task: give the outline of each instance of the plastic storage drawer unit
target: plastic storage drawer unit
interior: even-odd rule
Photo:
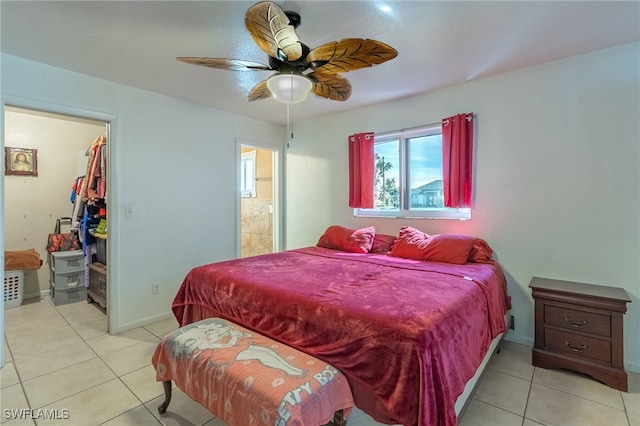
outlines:
[[[58,290],[72,287],[85,286],[85,268],[80,269],[62,272],[58,272],[58,270],[51,268],[51,284]]]
[[[83,253],[80,249],[73,251],[64,251],[51,253],[50,262],[50,295],[55,305],[61,305],[86,300],[85,275],[85,270]]]
[[[84,261],[83,252],[80,250],[75,250],[73,251],[67,251],[55,252],[51,253],[51,257],[50,261],[52,269],[59,273],[64,272],[72,271],[76,271],[84,268]]]
[[[83,286],[76,287],[72,287],[65,289],[56,289],[51,285],[51,297],[54,302],[54,305],[58,306],[81,301],[86,300],[86,288]]]

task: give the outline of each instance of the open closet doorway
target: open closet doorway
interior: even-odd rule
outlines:
[[[36,250],[43,263],[39,269],[25,270],[22,278],[20,303],[7,303],[7,293],[3,290],[4,312],[3,333],[10,328],[11,315],[5,315],[9,309],[46,298],[56,307],[73,303],[85,304],[90,301],[106,315],[106,262],[107,231],[106,226],[106,168],[108,153],[109,122],[102,120],[6,105],[3,110],[5,163],[6,169],[4,179],[3,243],[5,251]],[[90,249],[70,250],[66,247],[50,254],[47,248],[50,234],[55,234],[60,223],[60,233],[70,233],[71,229],[86,230],[80,223],[84,218],[85,224],[91,221],[96,223]],[[101,157],[100,164],[95,164],[96,169],[90,172],[94,185],[90,190],[91,218],[85,216],[86,208],[78,202],[82,196],[79,192],[94,157],[99,152]],[[31,162],[30,173],[13,173],[10,162],[22,152],[29,153]],[[102,278],[104,305],[88,295],[89,281]],[[104,266],[101,278],[89,269],[95,261]],[[109,324],[105,317],[105,327]],[[84,235],[81,240],[88,241]]]
[[[279,171],[279,150],[240,142],[239,147],[239,162],[240,232],[239,257],[247,257],[276,252],[280,250],[280,238],[279,214],[280,210]]]

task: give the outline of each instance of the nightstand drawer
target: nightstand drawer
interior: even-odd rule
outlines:
[[[551,329],[545,329],[545,347],[549,349],[569,354],[583,358],[588,358],[601,363],[611,364],[611,345],[610,341],[593,338],[577,334]]]
[[[609,315],[605,315],[592,313],[549,305],[545,305],[544,316],[544,322],[548,325],[552,325],[573,330],[578,330],[587,333],[596,334],[609,337],[611,334],[611,321]]]

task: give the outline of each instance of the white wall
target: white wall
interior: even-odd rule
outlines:
[[[287,153],[287,248],[314,245],[322,232],[330,224],[358,227],[374,224],[378,231],[397,235],[401,225],[410,225],[431,233],[460,232],[485,238],[494,249],[508,277],[508,289],[512,298],[516,329],[507,338],[524,343],[533,344],[533,303],[528,285],[533,275],[626,288],[631,299],[625,319],[625,362],[628,369],[640,372],[640,133],[639,43],[614,48],[451,87],[418,96],[302,123],[296,123],[296,137]],[[471,221],[375,219],[354,218],[348,205],[347,135],[367,131],[383,132],[439,122],[441,118],[463,112],[477,113],[477,148],[473,210]]]
[[[635,43],[499,76],[475,81],[410,98],[311,121],[296,123],[296,135],[286,154],[286,248],[313,245],[326,226],[336,223],[354,227],[374,223],[380,232],[396,234],[405,223],[432,233],[460,232],[485,238],[494,248],[508,276],[517,328],[509,339],[532,343],[533,311],[528,283],[534,275],[624,287],[633,300],[625,317],[625,360],[629,370],[640,371],[640,216],[639,43]],[[111,332],[119,332],[166,316],[178,286],[191,266],[236,256],[236,219],[236,137],[280,146],[285,134],[281,127],[2,54],[1,90],[3,102],[20,106],[49,108],[57,112],[82,111],[83,115],[111,121],[110,240]],[[358,219],[348,207],[346,135],[362,131],[386,131],[438,122],[443,117],[461,112],[477,113],[477,160],[474,207],[471,221]],[[135,218],[123,218],[125,204],[135,208]],[[161,295],[151,297],[151,283],[160,283]]]
[[[9,108],[4,112],[5,126],[4,138],[6,146],[21,148],[37,149],[37,177],[12,175],[4,176],[5,204],[4,244],[6,250],[36,249],[39,253],[44,265],[37,271],[26,271],[24,285],[24,298],[36,297],[48,293],[50,275],[47,260],[46,244],[48,235],[53,232],[57,217],[72,217],[73,205],[70,200],[72,185],[77,177],[85,174],[88,158],[85,154],[91,143],[96,137],[105,134],[105,123]],[[68,232],[69,227],[65,225],[61,231]]]
[[[236,137],[281,147],[285,136],[283,128],[232,114],[3,54],[2,59],[1,93],[4,102],[20,106],[39,106],[66,113],[70,110],[92,118],[107,118],[111,121],[109,195],[109,230],[110,332],[118,332],[168,316],[173,297],[186,274],[193,266],[234,257],[237,253],[236,168]],[[134,218],[124,218],[125,205],[134,206]],[[151,286],[154,282],[160,284],[160,295],[151,296]]]

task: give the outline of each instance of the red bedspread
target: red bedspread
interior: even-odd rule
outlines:
[[[249,328],[317,357],[341,370],[349,379],[357,406],[380,422],[427,426],[456,424],[455,401],[481,362],[493,337],[505,331],[504,317],[509,304],[504,275],[498,264],[474,264],[458,265],[408,260],[381,255],[347,253],[318,247],[311,247],[272,254],[233,260],[196,267],[189,272],[175,297],[173,311],[180,324],[185,325],[212,316],[222,317]]]

